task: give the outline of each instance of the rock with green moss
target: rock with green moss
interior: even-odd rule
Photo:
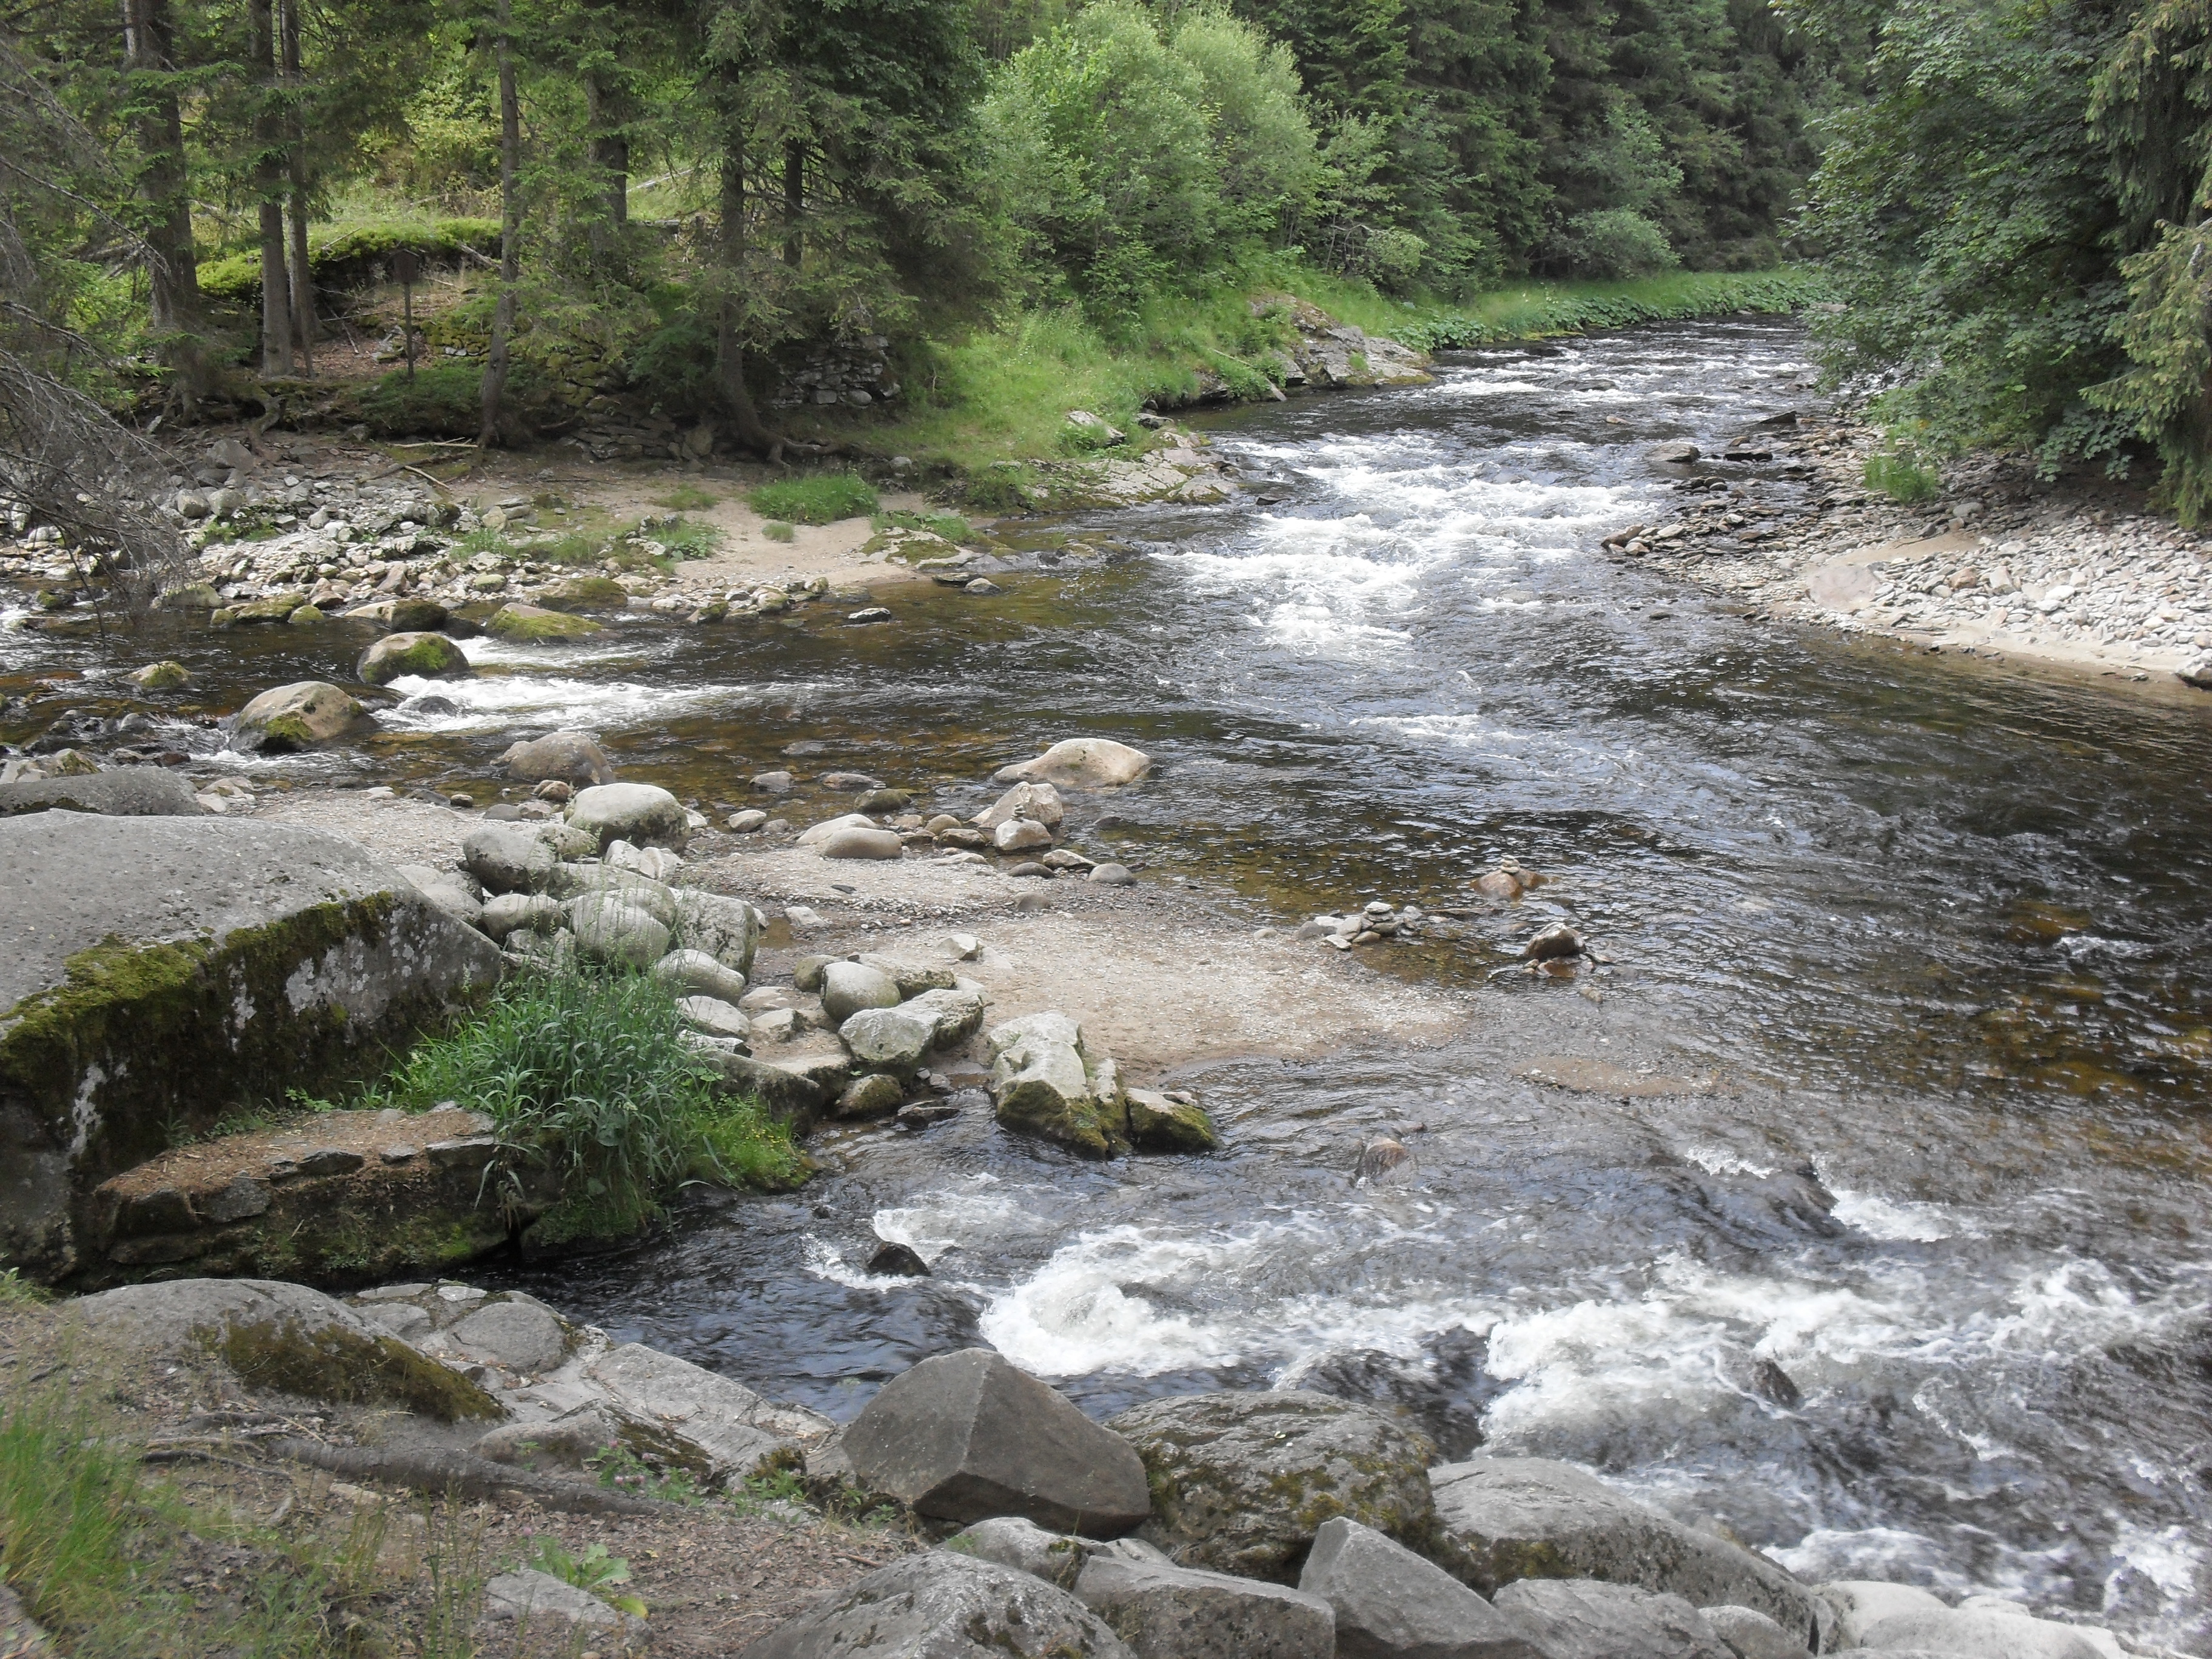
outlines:
[[[564,612],[599,610],[622,611],[627,606],[629,592],[618,581],[602,576],[588,576],[570,579],[548,586],[534,596],[538,605],[545,609]]]
[[[233,619],[240,623],[282,623],[289,621],[293,613],[307,603],[305,595],[297,592],[280,592],[236,607]]]
[[[1132,1088],[1126,1094],[1129,1139],[1137,1151],[1176,1153],[1201,1153],[1218,1149],[1219,1137],[1208,1115],[1194,1100]]]
[[[212,585],[204,582],[188,582],[165,590],[155,602],[155,608],[168,611],[215,611],[222,606],[221,595]]]
[[[1087,1048],[1080,1026],[1062,1013],[1042,1012],[1011,1021],[990,1031],[988,1041],[993,1060],[989,1083],[998,1121],[1006,1127],[1052,1139],[1088,1157],[1104,1158],[1127,1148],[1127,1116],[1117,1068],[1110,1058]]]
[[[1110,1420],[1108,1425],[1131,1441],[1144,1463],[1153,1498],[1152,1517],[1139,1534],[1186,1565],[1291,1583],[1322,1523],[1342,1515],[1419,1550],[1431,1547],[1436,1533],[1436,1506],[1426,1471],[1436,1452],[1429,1440],[1374,1407],[1303,1389],[1185,1395],[1145,1403]]]
[[[52,811],[0,820],[0,915],[8,917],[9,949],[0,953],[0,1261],[52,1281],[74,1272],[93,1194],[102,1182],[246,1104],[283,1099],[291,1088],[315,1089],[379,1062],[387,1050],[495,983],[502,968],[498,949],[350,840],[305,827],[210,817],[111,817]]]
[[[604,631],[605,625],[590,618],[520,603],[510,603],[501,607],[484,623],[487,632],[508,643],[574,643],[591,639]]]
[[[366,684],[382,686],[403,677],[445,678],[467,677],[474,672],[459,644],[440,632],[392,632],[375,641],[362,654],[356,664],[356,677]]]
[[[163,659],[141,667],[126,677],[131,683],[146,690],[166,690],[183,688],[190,684],[191,677],[183,665],[172,659]]]
[[[368,719],[364,707],[338,687],[324,682],[299,682],[270,689],[251,700],[235,718],[228,746],[239,752],[292,753],[338,739],[362,727]]]

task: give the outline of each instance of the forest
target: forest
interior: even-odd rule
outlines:
[[[1792,268],[1830,291],[1819,328],[1837,385],[1869,397],[1905,472],[1971,444],[2032,447],[2047,465],[2145,466],[2189,518],[2212,495],[2204,228],[2212,8],[2203,0],[16,0],[2,12],[9,350],[136,422],[270,409],[504,442],[558,429],[611,398],[715,423],[738,448],[769,452],[793,420],[770,405],[798,351],[842,341],[884,355],[883,387],[905,416],[1011,398],[1009,376],[1054,386],[1107,374],[1127,406],[1207,370],[1233,387],[1264,375],[1277,314],[1253,296],[1289,293],[1434,343],[1500,289]],[[420,270],[415,334],[402,330],[390,286],[403,254]]]

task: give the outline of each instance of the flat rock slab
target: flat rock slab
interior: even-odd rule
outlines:
[[[1024,1571],[941,1550],[918,1553],[870,1574],[742,1650],[739,1659],[1133,1659],[1129,1650],[1101,1620],[1068,1593]]]
[[[1142,1659],[1331,1659],[1335,1649],[1335,1617],[1325,1600],[1279,1584],[1113,1554],[1101,1554],[1086,1562],[1077,1580],[1076,1595]]]
[[[825,1440],[835,1428],[828,1420],[800,1407],[772,1402],[740,1383],[677,1358],[637,1344],[624,1344],[588,1362],[583,1376],[624,1410],[678,1435],[699,1447],[710,1461],[717,1484],[749,1478],[767,1460]]]
[[[1735,1659],[1735,1656],[1698,1611],[1682,1597],[1632,1586],[1582,1579],[1528,1579],[1508,1586],[1498,1595],[1494,1605],[1549,1659]]]
[[[1141,1535],[1184,1564],[1284,1583],[1293,1582],[1322,1523],[1343,1515],[1400,1540],[1423,1540],[1433,1525],[1434,1510],[1427,1469],[1435,1454],[1430,1441],[1373,1407],[1303,1389],[1195,1394],[1148,1401],[1121,1414],[1108,1425],[1135,1445],[1156,1494],[1153,1516]]]
[[[1092,1421],[1066,1398],[988,1349],[971,1349],[927,1359],[884,1387],[846,1431],[842,1446],[863,1489],[892,1494],[925,1516],[965,1522],[1011,1514],[1056,1531],[1109,1537],[1135,1528],[1152,1510],[1144,1465],[1127,1441]]]
[[[45,1279],[61,1279],[79,1265],[76,1237],[93,1192],[106,1178],[166,1149],[175,1129],[205,1130],[241,1098],[281,1099],[290,1087],[313,1087],[496,982],[503,968],[497,947],[351,840],[285,823],[173,817],[114,817],[52,811],[0,820],[0,915],[8,917],[8,948],[0,957],[0,1251]]]
[[[1322,1525],[1300,1577],[1299,1589],[1328,1602],[1334,1613],[1338,1659],[1547,1659],[1511,1620],[1439,1567],[1371,1528],[1340,1516]]]
[[[0,785],[0,817],[54,810],[119,817],[165,816],[200,817],[205,812],[190,783],[180,775],[156,767],[136,766],[76,775]]]

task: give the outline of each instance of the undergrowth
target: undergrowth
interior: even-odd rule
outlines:
[[[537,1226],[542,1239],[624,1237],[652,1220],[666,1196],[687,1182],[769,1188],[794,1186],[808,1168],[787,1127],[753,1100],[728,1094],[711,1065],[680,1038],[674,994],[644,975],[576,969],[511,978],[488,1004],[448,1032],[420,1043],[387,1079],[364,1091],[360,1107],[424,1110],[448,1100],[490,1115],[501,1140],[554,1159],[565,1173],[566,1196]]]
[[[844,519],[872,514],[878,506],[875,490],[864,480],[851,474],[823,474],[769,483],[751,490],[748,499],[754,511],[765,518],[799,524],[823,525]]]

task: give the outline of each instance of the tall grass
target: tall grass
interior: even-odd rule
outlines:
[[[422,1110],[448,1100],[490,1115],[502,1139],[553,1158],[566,1177],[567,1197],[538,1227],[544,1238],[623,1236],[648,1222],[667,1194],[688,1181],[776,1188],[793,1184],[806,1170],[787,1127],[752,1101],[729,1096],[711,1064],[681,1039],[673,993],[645,975],[580,969],[511,978],[488,1005],[447,1034],[422,1042],[386,1080],[367,1091],[361,1104]]]
[[[872,514],[878,506],[876,492],[865,480],[849,473],[818,475],[765,484],[750,491],[748,500],[754,511],[763,518],[799,524],[823,525],[844,519]]]

